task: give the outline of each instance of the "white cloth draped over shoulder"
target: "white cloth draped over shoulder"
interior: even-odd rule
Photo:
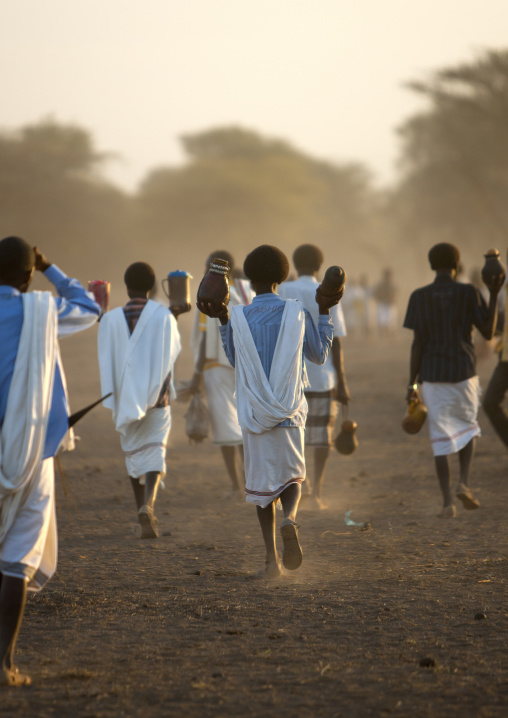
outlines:
[[[101,384],[103,395],[113,391],[113,395],[103,402],[106,407],[112,410],[116,431],[125,436],[129,425],[142,419],[157,400],[164,381],[169,373],[173,373],[174,364],[181,348],[180,337],[174,316],[164,307],[149,299],[142,312],[131,336],[122,307],[115,309],[103,315],[99,326],[98,339],[98,349]],[[173,384],[171,380],[171,398],[175,396]]]
[[[30,498],[41,469],[47,424],[51,407],[57,350],[57,309],[50,292],[32,292],[23,295],[23,323],[0,439],[0,545],[13,524],[17,514]]]
[[[256,434],[267,432],[286,419],[307,414],[307,404],[303,390],[307,384],[303,354],[303,344],[305,332],[305,316],[303,307],[299,301],[288,299],[285,304],[269,377],[267,377],[261,363],[258,352],[242,307],[234,307],[231,313],[232,334],[238,338],[235,342],[236,362],[236,387],[238,418],[242,430]]]

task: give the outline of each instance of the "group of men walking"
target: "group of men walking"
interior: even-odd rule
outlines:
[[[314,452],[313,490],[305,498],[313,508],[323,509],[322,486],[339,402],[345,406],[350,401],[340,339],[347,332],[339,303],[344,290],[331,297],[322,293],[317,277],[324,257],[315,245],[301,245],[292,255],[298,278],[288,283],[289,261],[279,248],[262,244],[245,257],[242,277],[231,278],[229,301],[198,304],[192,339],[195,367],[190,391],[205,390],[211,417],[213,442],[220,447],[234,495],[241,491],[241,465],[244,469],[246,501],[255,505],[267,557],[260,575],[275,579],[285,569],[296,570],[302,563],[297,517],[306,471],[305,448]],[[0,685],[25,685],[31,680],[14,666],[13,655],[28,590],[39,590],[55,571],[57,547],[54,501],[53,457],[63,444],[72,445],[64,375],[56,338],[89,327],[99,318],[100,308],[77,281],[69,279],[37,250],[16,236],[0,240],[0,340],[4,349],[0,359]],[[174,368],[181,346],[176,317],[191,305],[171,311],[150,299],[156,273],[143,261],[128,266],[124,278],[129,302],[102,316],[97,337],[102,390],[118,433],[134,495],[142,539],[158,537],[154,505],[165,467],[166,445],[171,426]],[[428,407],[430,436],[443,500],[442,518],[455,516],[448,455],[459,453],[460,481],[455,493],[467,510],[479,507],[468,483],[478,425],[479,388],[471,337],[473,325],[488,339],[494,333],[500,276],[490,286],[489,306],[472,286],[454,282],[459,256],[455,246],[440,244],[428,255],[437,280],[411,294],[404,326],[414,330],[407,401],[419,392]],[[42,272],[54,284],[58,297],[46,292],[27,292],[34,270]],[[283,515],[280,530],[283,548],[281,560],[277,551],[275,509],[280,503]],[[233,271],[233,258],[226,252],[216,252],[208,257],[226,259]]]

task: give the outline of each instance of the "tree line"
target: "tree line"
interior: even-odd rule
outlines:
[[[237,127],[219,127],[180,137],[187,161],[180,167],[162,166],[152,169],[132,195],[104,180],[103,169],[112,156],[98,151],[89,130],[47,119],[9,133],[0,133],[0,235],[18,234],[36,242],[68,271],[83,279],[104,277],[119,281],[126,263],[143,258],[156,264],[160,275],[179,266],[199,275],[208,252],[214,248],[230,249],[239,259],[252,247],[262,243],[276,244],[290,254],[295,246],[307,241],[321,245],[328,260],[341,262],[356,274],[368,273],[374,280],[385,264],[413,269],[416,256],[421,263],[429,246],[438,241],[453,241],[470,261],[491,245],[505,247],[508,234],[508,208],[504,200],[508,181],[508,51],[486,51],[470,62],[432,72],[427,80],[409,81],[407,89],[424,97],[425,108],[407,119],[399,130],[400,152],[398,179],[393,186],[379,189],[368,167],[360,163],[346,164],[327,162],[305,154],[283,140],[265,137],[253,130]]]

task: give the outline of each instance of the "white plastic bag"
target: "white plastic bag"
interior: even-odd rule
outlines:
[[[189,438],[190,443],[199,443],[209,436],[210,420],[208,410],[200,394],[196,393],[192,398],[188,409],[185,415],[186,421],[186,433]]]

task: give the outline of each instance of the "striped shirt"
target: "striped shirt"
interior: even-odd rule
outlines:
[[[129,301],[123,308],[124,313],[130,334],[132,334],[144,308],[148,301],[148,299],[140,298],[136,298]],[[162,408],[170,405],[170,390],[171,374],[168,374],[162,386],[158,399],[153,408]]]
[[[419,376],[419,381],[453,383],[457,383],[468,379],[476,375],[476,359],[473,341],[473,326],[480,327],[487,321],[489,313],[486,303],[478,290],[471,284],[455,282],[449,275],[439,274],[432,284],[418,289],[411,294],[403,327],[413,330],[419,334],[423,344],[423,353]]]
[[[250,305],[244,308],[244,314],[252,334],[254,342],[257,348],[261,363],[267,377],[269,377],[275,349],[280,329],[285,302],[276,294],[269,293],[256,296]],[[305,317],[305,332],[303,346],[303,354],[306,359],[317,364],[321,364],[325,362],[333,340],[333,325],[330,315],[320,315],[317,328],[308,310],[304,309]],[[225,352],[231,364],[235,367],[235,357],[234,336],[230,321],[225,326],[221,326],[220,330]],[[277,426],[298,426],[293,419],[287,419]]]

